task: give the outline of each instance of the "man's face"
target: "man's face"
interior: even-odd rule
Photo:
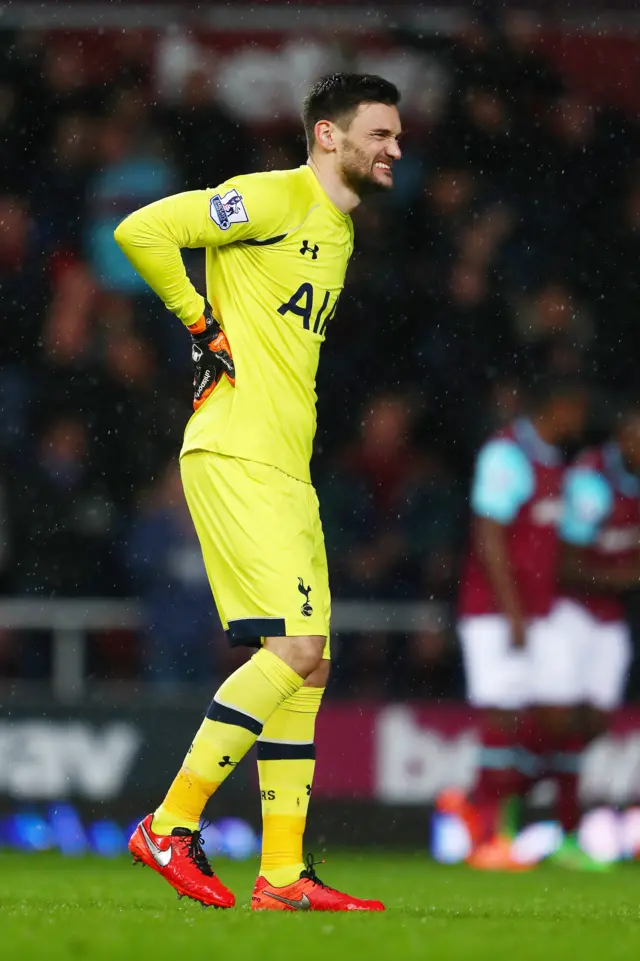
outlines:
[[[336,159],[343,181],[359,196],[390,189],[393,185],[393,164],[402,157],[398,141],[401,131],[399,114],[396,107],[378,103],[361,104],[347,129],[342,129],[335,124],[333,129],[336,148]]]
[[[589,400],[586,391],[579,391],[574,394],[559,398],[556,405],[555,414],[555,419],[560,440],[570,443],[580,440],[585,427],[588,413],[588,404]]]

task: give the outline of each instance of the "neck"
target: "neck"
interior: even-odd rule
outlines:
[[[333,162],[332,155],[328,154],[327,156],[308,156],[307,165],[311,168],[326,194],[336,207],[344,214],[348,214],[360,204],[360,198],[341,178]]]

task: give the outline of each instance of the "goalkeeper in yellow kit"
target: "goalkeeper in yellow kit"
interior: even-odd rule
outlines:
[[[354,898],[320,883],[310,859],[302,860],[303,835],[315,766],[314,726],[329,671],[330,595],[322,526],[309,468],[316,423],[315,380],[321,344],[335,314],[353,244],[351,212],[365,195],[392,187],[392,164],[400,158],[399,90],[381,77],[337,73],[318,82],[305,99],[303,117],[309,151],[308,164],[296,169],[238,176],[216,187],[167,197],[132,214],[115,231],[116,240],[135,268],[192,334],[195,411],[186,428],[180,463],[185,495],[197,531],[217,608],[231,644],[253,645],[259,650],[221,685],[161,806],[140,823],[128,844],[135,859],[155,868],[179,893],[209,905],[232,907],[236,899],[213,872],[202,850],[199,823],[206,802],[256,741],[263,817],[262,863],[252,900],[254,910],[383,910],[382,903]],[[180,253],[181,248],[206,247],[206,299],[189,283]]]

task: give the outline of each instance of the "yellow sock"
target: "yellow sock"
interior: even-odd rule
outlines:
[[[265,725],[257,744],[263,823],[262,855],[260,872],[273,886],[284,886],[296,881],[304,868],[303,855],[303,837],[312,787],[315,764],[314,732],[316,719],[324,688],[302,687],[278,706]]]
[[[169,834],[178,826],[194,830],[198,828],[203,809],[207,801],[254,743],[265,723],[281,703],[295,693],[303,685],[303,679],[272,652],[262,649],[227,679],[218,690],[196,735],[179,772],[161,805],[154,814],[152,826],[156,833]]]

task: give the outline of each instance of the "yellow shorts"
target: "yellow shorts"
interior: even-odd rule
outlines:
[[[327,562],[317,496],[312,485],[293,478],[274,467],[206,451],[195,451],[183,455],[180,464],[184,492],[200,543],[209,580],[219,614],[231,645],[259,646],[263,637],[313,635],[328,638],[323,657],[329,658],[330,596]]]

